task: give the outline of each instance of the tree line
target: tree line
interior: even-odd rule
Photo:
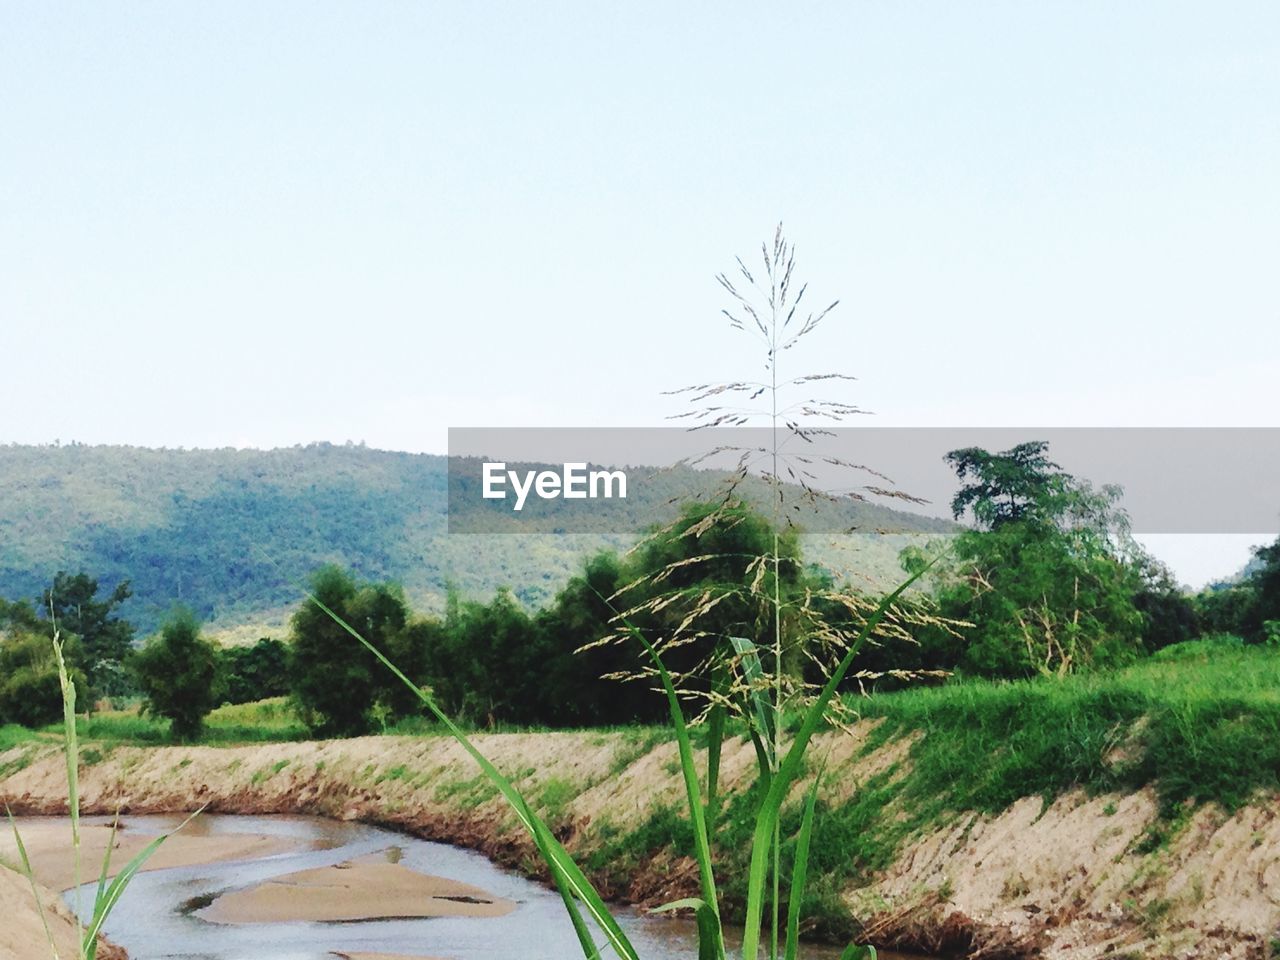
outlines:
[[[911,596],[899,627],[873,638],[850,685],[888,689],[913,677],[953,675],[1012,678],[1111,668],[1204,634],[1231,633],[1251,643],[1280,643],[1280,542],[1259,549],[1246,577],[1189,595],[1130,538],[1118,489],[1094,487],[1051,462],[1045,443],[1031,442],[997,454],[976,447],[947,454],[961,484],[951,509],[972,524],[953,539],[925,589]],[[618,630],[617,611],[631,609],[633,625],[649,637],[682,636],[663,655],[692,692],[712,683],[701,669],[727,636],[748,637],[762,647],[772,643],[773,619],[761,616],[746,586],[763,576],[757,559],[773,550],[774,529],[769,520],[747,505],[692,503],[669,525],[626,554],[604,549],[589,557],[547,605],[531,611],[506,588],[482,602],[450,588],[443,613],[414,613],[396,584],[366,581],[337,566],[321,568],[311,578],[310,593],[431,693],[448,713],[476,724],[583,726],[662,721],[666,706],[636,669],[641,650]],[[60,573],[35,602],[0,603],[0,721],[36,725],[56,720],[59,698],[49,639],[56,622],[84,703],[101,696],[140,695],[147,711],[170,719],[175,736],[196,737],[206,714],[217,705],[286,695],[313,734],[358,735],[421,712],[420,702],[318,605],[307,599],[293,613],[287,640],[265,638],[252,646],[221,649],[205,638],[191,612],[175,610],[157,634],[138,647],[132,627],[118,615],[130,584],[103,591],[89,575]],[[803,611],[833,636],[858,628],[859,604],[829,599],[857,594],[803,560],[795,530],[781,529],[777,580],[787,610]],[[914,571],[936,548],[909,548],[902,556],[903,568]],[[804,679],[818,659],[800,649],[789,668]],[[689,604],[673,600],[701,601],[696,630],[682,632]]]

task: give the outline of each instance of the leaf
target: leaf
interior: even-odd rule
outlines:
[[[812,830],[815,812],[817,793],[821,780],[821,776],[815,778],[808,792],[794,857],[792,879],[788,897],[787,931],[784,960],[796,960],[799,946],[799,926],[805,888]]]
[[[726,721],[726,708],[722,698],[727,695],[730,683],[727,669],[722,665],[717,669],[713,685],[713,692],[718,695],[708,712],[708,747],[706,817],[709,831],[713,831],[718,815],[718,784]]]
[[[862,946],[851,944],[842,952],[840,960],[877,960],[878,955],[875,947],[871,946]]]
[[[686,723],[671,676],[654,646],[625,616],[619,615],[624,627],[641,642],[657,669],[668,701],[669,710],[676,735],[691,822],[694,830],[695,848],[704,900],[715,917],[715,928],[712,942],[714,960],[724,960],[723,937],[718,914],[718,902],[704,809],[700,798],[699,779]],[[700,941],[700,958],[703,949]]]
[[[203,806],[189,815],[175,830],[154,839],[141,851],[103,888],[100,880],[99,891],[95,899],[93,917],[88,927],[84,930],[82,946],[85,956],[92,960],[96,953],[97,937],[106,921],[130,882],[145,863],[168,838],[183,828],[203,811]],[[104,864],[104,877],[107,868]]]
[[[752,641],[739,637],[729,637],[730,641],[739,660],[748,689],[748,696],[755,727],[759,732],[760,743],[757,747],[757,752],[763,746],[768,769],[771,773],[776,761],[774,753],[775,735],[775,713],[764,687],[763,669],[756,646]]]

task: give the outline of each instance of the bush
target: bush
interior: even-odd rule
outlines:
[[[381,704],[383,712],[389,710],[388,691],[390,684],[397,682],[350,634],[315,602],[305,602],[292,617],[289,671],[291,691],[302,718],[312,732],[322,735],[350,736],[366,733],[372,729],[375,706]],[[319,570],[312,578],[311,595],[388,657],[405,652],[399,642],[409,626],[407,606],[399,590],[387,585],[359,585],[346,573],[333,565]]]
[[[187,740],[196,738],[202,730],[205,717],[219,702],[217,683],[217,647],[201,636],[199,624],[189,611],[177,611],[163,626],[160,635],[149,640],[145,646],[130,657],[129,664],[144,695],[144,711],[154,716],[165,717],[171,721],[171,735],[177,739]]]
[[[6,639],[0,646],[0,723],[16,723],[32,729],[62,720],[62,699],[60,682],[51,639],[40,634],[20,633]],[[87,686],[83,672],[74,668],[69,675],[77,690],[78,700],[84,697]]]
[[[219,663],[222,676],[222,690],[224,702],[235,704],[249,703],[285,695],[289,692],[287,669],[288,661],[288,646],[282,642],[271,638],[261,638],[253,646],[228,648],[219,652]]]
[[[1152,655],[1153,660],[1164,661],[1206,658],[1241,652],[1244,648],[1243,638],[1230,634],[1212,634],[1197,639],[1174,644],[1163,648]]]

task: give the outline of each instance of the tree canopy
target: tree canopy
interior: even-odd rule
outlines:
[[[129,658],[128,664],[143,695],[145,712],[170,720],[173,738],[190,741],[201,733],[206,715],[219,703],[216,648],[212,642],[201,636],[199,623],[190,611],[179,609],[173,613],[160,632]]]

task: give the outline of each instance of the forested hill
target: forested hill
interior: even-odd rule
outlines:
[[[132,580],[134,595],[122,612],[146,631],[177,601],[221,625],[253,622],[296,603],[299,589],[291,582],[327,562],[338,562],[363,578],[399,581],[415,606],[438,606],[448,581],[477,597],[507,585],[526,603],[537,604],[554,593],[588,552],[606,545],[625,545],[625,537],[603,535],[447,536],[446,458],[322,444],[272,450],[183,450],[93,446],[0,446],[0,598],[34,598],[58,570],[85,571],[109,586],[122,579]],[[820,561],[834,556],[875,581],[896,575],[901,538],[860,538],[833,546],[816,538],[806,554]],[[852,502],[837,506],[848,525],[873,529],[890,516],[905,529],[936,533],[949,525]]]

